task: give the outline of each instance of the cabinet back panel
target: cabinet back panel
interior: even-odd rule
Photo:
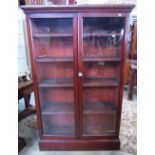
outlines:
[[[90,56],[94,56],[99,57],[97,56],[112,57],[121,57],[122,48],[123,44],[123,39],[125,24],[125,20],[124,18],[114,17],[84,17],[83,20],[83,55],[88,57]]]
[[[66,115],[60,114],[62,115],[45,115],[42,117],[43,121],[43,130],[44,134],[57,135],[74,135],[75,131],[75,126],[74,117],[73,113],[72,115],[70,114],[71,115],[64,114]]]
[[[74,102],[74,93],[73,89],[67,88],[55,88],[51,89],[42,89],[40,92],[40,98],[42,102],[46,101],[47,102],[59,102],[57,103],[62,102],[60,103],[64,102],[66,103],[69,102]]]
[[[116,67],[112,66],[103,66],[103,65],[99,63],[95,63],[95,62],[93,63],[88,63],[86,64],[85,62],[83,69],[84,73],[84,77],[90,77],[95,78],[93,77],[100,78],[112,78],[116,79]]]
[[[48,18],[44,19],[40,18],[41,19],[32,19],[31,22],[32,20],[33,33],[36,34],[57,34],[57,33],[61,34],[68,33],[72,33],[73,29],[72,28],[72,19],[70,18],[55,18],[51,19],[53,18]]]
[[[119,46],[115,47],[109,46],[106,47],[103,45],[107,43],[103,42],[105,41],[100,39],[97,41],[96,40],[94,41],[98,43],[91,42],[93,41],[89,39],[85,40],[84,40],[83,46],[84,50],[83,49],[84,56],[88,56],[86,57],[93,56],[97,56],[112,57],[121,57],[122,45],[121,43]],[[96,45],[97,44],[99,45]]]
[[[35,19],[31,20],[32,24],[33,39],[36,53],[35,52],[36,57],[43,56],[62,57],[66,57],[70,56],[73,57],[73,19],[69,18],[64,18],[66,19],[60,18],[48,18],[44,19]]]
[[[83,92],[83,98],[84,102],[90,102],[88,101],[97,102],[102,102],[100,101],[104,102],[108,102],[106,101],[112,102],[116,101],[115,95],[118,93],[118,88],[87,88],[89,89],[85,88]]]
[[[112,113],[108,114],[91,114],[87,115],[87,114],[85,115],[84,113],[83,119],[84,123],[83,128],[83,134],[85,135],[89,134],[87,135],[99,135],[111,133],[111,132],[114,133],[116,132],[116,115],[115,113]]]
[[[38,63],[37,66],[37,71],[38,79],[39,81],[44,80],[46,80],[52,78],[72,78],[73,80],[73,64],[71,63],[63,63],[57,62],[59,63]]]
[[[57,57],[73,57],[73,41],[72,37],[70,38],[65,38],[61,37],[59,38],[46,38],[38,39],[34,39],[34,42],[37,53],[36,52],[36,57],[46,56]]]

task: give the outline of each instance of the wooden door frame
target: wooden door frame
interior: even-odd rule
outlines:
[[[124,67],[126,59],[126,50],[128,27],[128,13],[124,12],[121,12],[121,14],[118,12],[114,12],[106,13],[102,12],[98,12],[96,13],[78,13],[79,30],[78,39],[78,64],[78,72],[82,72],[83,74],[83,63],[82,59],[83,51],[83,18],[86,17],[121,17],[125,18],[125,26],[124,28],[125,30],[122,43],[122,60],[120,64],[120,84],[118,88],[118,98],[117,102],[118,108],[116,118],[116,134],[111,135],[95,136],[83,136],[83,80],[82,78],[78,78],[79,94],[79,99],[80,117],[80,138],[85,140],[90,139],[104,139],[119,138],[120,125],[121,121],[122,102],[123,98],[124,74]]]
[[[78,48],[77,43],[77,25],[78,27],[77,20],[77,14],[75,13],[35,13],[31,14],[27,14],[26,19],[27,23],[28,39],[29,43],[28,41],[30,52],[30,57],[32,69],[32,78],[34,82],[34,90],[36,106],[36,112],[37,116],[39,133],[40,139],[45,140],[65,140],[69,139],[73,140],[75,139],[79,139],[79,118],[78,113],[79,115],[78,102],[78,93],[77,86],[78,88],[77,79],[77,52]],[[35,54],[36,50],[34,45],[32,31],[31,19],[36,19],[38,18],[45,19],[49,18],[53,19],[56,18],[72,18],[73,24],[72,26],[73,30],[73,68],[74,76],[73,74],[74,84],[74,90],[73,88],[74,94],[74,103],[75,129],[75,136],[63,136],[43,135],[43,129],[41,112],[39,92],[38,82],[37,73],[37,66],[35,63]]]

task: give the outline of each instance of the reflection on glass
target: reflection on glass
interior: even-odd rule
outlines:
[[[102,136],[110,134],[114,135],[116,131],[116,127],[117,101],[118,98],[120,73],[120,64],[121,60],[123,43],[124,29],[124,18],[110,17],[93,17],[87,18],[86,16],[83,20],[83,135],[88,136]]]
[[[92,56],[99,57],[97,56],[110,57],[119,57],[121,56],[119,51],[122,47],[123,36],[124,32],[124,19],[122,18],[112,17],[114,18],[101,18],[103,17],[94,18],[90,17],[92,18],[84,18],[83,25],[84,23],[83,37],[84,41],[83,50],[83,56],[86,57]]]

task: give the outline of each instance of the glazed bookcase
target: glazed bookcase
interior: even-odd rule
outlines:
[[[76,5],[74,6],[23,6],[22,8],[26,14],[29,43],[34,84],[34,88],[37,112],[40,140],[39,145],[41,150],[78,150],[119,149],[120,145],[119,134],[121,114],[123,87],[124,72],[125,56],[128,27],[128,15],[134,6],[132,5],[98,5],[92,6]]]

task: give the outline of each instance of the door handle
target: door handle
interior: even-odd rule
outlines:
[[[82,72],[78,72],[78,77],[82,77],[83,76]]]

